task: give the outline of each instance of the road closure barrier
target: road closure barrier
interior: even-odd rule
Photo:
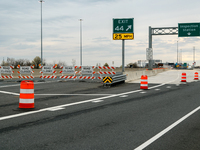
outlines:
[[[181,82],[186,82],[186,73],[182,73]]]
[[[11,79],[14,77],[11,75],[15,72],[11,70],[15,67],[13,66],[0,66],[0,78],[5,79]],[[2,75],[3,74],[5,75]],[[8,76],[8,74],[9,74],[9,75]]]
[[[194,80],[199,80],[198,72],[195,72],[194,76]]]
[[[23,80],[22,82],[21,80],[20,89],[19,104],[19,108],[34,108],[34,85],[33,81],[29,80]]]
[[[58,77],[55,75],[56,71],[54,69],[58,66],[56,65],[52,66],[43,66],[39,67],[42,68],[42,71],[39,72],[43,75],[41,75],[40,78],[45,79],[54,79]],[[45,75],[43,74],[47,74],[49,75]],[[50,75],[48,74],[52,74],[53,75]]]
[[[147,75],[143,75],[142,74],[141,79],[140,89],[148,89],[148,76]]]
[[[20,79],[32,79],[35,77],[31,74],[35,72],[31,70],[35,67],[33,66],[19,66],[19,64],[17,68],[21,68],[19,69],[21,70],[16,72],[21,75],[17,77]],[[27,76],[28,73],[30,75]],[[25,73],[26,75],[24,75]]]

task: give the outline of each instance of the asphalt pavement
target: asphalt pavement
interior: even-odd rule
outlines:
[[[0,82],[0,149],[12,150],[17,149],[23,150],[30,149],[37,150],[44,149],[52,150],[56,149],[71,150],[129,150],[137,149],[160,150],[186,150],[190,149],[195,150],[200,150],[200,145],[199,141],[200,137],[200,104],[199,95],[200,82],[193,80],[195,70],[182,70],[184,71],[171,70],[148,78],[149,85],[149,90],[140,90],[140,80],[131,81],[111,87],[104,87],[100,82],[79,82],[67,81],[49,80],[45,82],[34,82],[35,108],[30,110],[18,109],[19,101],[20,82],[11,81],[9,82]],[[187,73],[187,83],[180,83],[181,75],[183,71]]]

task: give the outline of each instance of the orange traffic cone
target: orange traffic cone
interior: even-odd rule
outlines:
[[[199,79],[198,74],[198,72],[195,72],[194,76],[194,80],[198,80]]]
[[[34,85],[33,81],[29,80],[25,80],[21,82],[20,87],[20,91],[19,104],[19,108],[34,108]]]
[[[140,89],[148,89],[148,79],[147,75],[143,75],[142,74],[141,79]]]
[[[186,82],[186,73],[182,73],[181,82]]]

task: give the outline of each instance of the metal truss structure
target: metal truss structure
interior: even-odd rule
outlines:
[[[155,28],[151,28],[151,26],[149,26],[149,48],[147,48],[146,53],[147,60],[149,60],[149,68],[147,69],[152,70],[153,64],[153,55],[152,40],[152,36],[155,35],[178,35],[178,27],[163,27]]]
[[[151,28],[151,35],[178,35],[178,27],[161,27],[163,28],[160,27],[158,28]]]

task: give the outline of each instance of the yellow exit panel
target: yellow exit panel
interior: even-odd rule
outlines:
[[[134,38],[134,33],[114,33],[113,36],[113,40],[133,40]]]

